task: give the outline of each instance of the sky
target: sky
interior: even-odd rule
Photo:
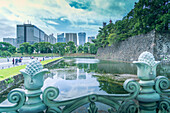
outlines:
[[[30,23],[36,26],[42,30],[48,35],[52,33],[53,33],[56,38],[58,32],[59,33],[63,33],[61,32],[67,33],[72,32],[76,33],[81,32],[86,32],[87,36],[96,36],[100,27],[102,27],[103,22],[107,22],[108,25],[110,18],[113,22],[113,23],[117,20],[121,20],[134,6],[135,2],[139,1],[137,0],[0,0],[0,41],[2,41],[4,37],[5,38],[9,37],[12,38],[16,38],[16,25],[20,24],[24,24]]]

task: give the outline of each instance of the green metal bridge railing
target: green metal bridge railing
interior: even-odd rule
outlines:
[[[142,113],[170,113],[170,89],[168,89],[170,85],[169,79],[163,76],[156,77],[156,68],[159,62],[160,61],[155,61],[154,56],[148,52],[144,52],[139,56],[138,61],[133,61],[137,66],[137,75],[140,81],[138,82],[134,80],[130,79],[126,80],[123,85],[124,89],[130,93],[126,94],[106,94],[108,95],[91,94],[78,97],[67,100],[60,101],[55,99],[59,96],[59,89],[51,86],[46,88],[43,92],[41,91],[44,81],[43,76],[49,69],[44,69],[40,62],[36,60],[34,60],[27,65],[25,69],[20,71],[24,76],[24,84],[26,91],[19,89],[15,89],[11,91],[8,95],[8,101],[16,104],[12,106],[0,106],[0,112],[23,113],[39,113],[43,112],[50,113],[69,113],[82,106],[85,104],[89,103],[88,113],[97,113],[98,109],[95,102],[99,102],[110,106],[112,108],[107,111],[110,113],[137,113],[135,112]],[[39,97],[42,96],[42,98]]]

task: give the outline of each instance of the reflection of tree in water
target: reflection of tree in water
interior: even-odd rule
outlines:
[[[123,88],[121,81],[120,83],[119,83],[115,81],[115,80],[110,78],[106,76],[102,76],[94,75],[95,78],[96,76],[98,83],[99,81],[100,86],[99,84],[100,90],[103,90],[109,94],[114,94],[118,93],[122,94],[127,93]]]
[[[131,63],[118,62],[104,61],[100,61],[100,64],[99,62],[97,66],[98,70],[97,69],[98,73],[104,73],[119,74],[135,74],[136,76],[137,72],[137,69],[135,65]]]
[[[90,64],[90,71],[92,72],[96,72],[97,68],[97,63],[93,64]]]
[[[83,69],[84,67],[85,66],[81,63],[82,64],[77,64],[77,66],[79,69]]]
[[[80,69],[84,69],[84,72],[90,73],[91,72],[96,72],[97,68],[97,63],[92,64],[84,63],[79,63],[81,64],[77,64],[77,67]]]
[[[59,62],[58,63],[48,67],[47,65],[48,69],[53,69],[62,68],[66,68],[70,66],[75,66],[77,65],[72,62],[65,62],[65,60],[63,60]]]
[[[87,64],[89,63],[84,64],[86,63],[77,64],[77,67],[80,69],[84,69],[84,71],[89,73],[92,72],[101,73],[105,74],[105,73],[120,74],[136,74],[136,67],[132,64],[128,63],[112,62],[104,61],[99,62],[101,63]]]

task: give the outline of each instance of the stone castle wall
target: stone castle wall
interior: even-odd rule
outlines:
[[[163,58],[168,57],[167,59],[169,58],[170,54],[170,34],[166,33],[162,34],[158,33],[154,30],[146,34],[143,34],[139,35],[130,37],[124,41],[120,42],[121,43],[110,45],[112,46],[107,46],[104,48],[99,48],[97,54],[96,53],[96,58],[103,60],[121,61],[129,62],[136,61],[141,53],[145,51],[147,51],[151,53],[155,56],[156,60],[159,60]]]

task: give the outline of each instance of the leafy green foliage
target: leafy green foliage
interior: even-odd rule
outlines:
[[[5,56],[3,57],[11,56],[11,53],[7,51],[0,51],[0,56]]]
[[[90,53],[90,45],[91,47],[91,52],[92,54],[96,54],[97,49],[93,43],[92,46],[89,42],[85,43],[85,44],[84,48],[81,44],[80,46],[76,48],[75,44],[73,44],[75,43],[71,41],[67,43],[63,43],[59,42],[59,43],[52,44],[48,42],[43,42],[35,43],[32,45],[31,45],[27,42],[25,42],[22,44],[20,46],[17,50],[17,52],[22,54],[22,56],[24,52],[25,55],[29,54],[29,55],[33,54],[33,52],[41,53],[45,54],[43,53],[56,53],[62,56],[66,54],[64,53],[75,53],[80,52],[78,53],[83,53],[84,50],[84,53]],[[11,49],[13,49],[12,47]]]
[[[31,46],[29,47],[28,48],[28,54],[32,54],[34,50],[34,48],[35,47]]]
[[[83,47],[84,53],[88,53],[88,46],[85,46]]]
[[[27,42],[23,42],[25,43],[20,44],[20,47],[24,47],[24,53],[28,53],[28,47],[32,46]]]
[[[67,44],[67,45],[69,48],[69,52],[72,53],[76,53],[76,47],[74,43],[75,42],[69,41]]]
[[[23,56],[24,51],[24,47],[22,45],[19,49],[19,52],[22,53]]]
[[[60,54],[62,57],[65,53],[65,51],[66,43],[59,42],[59,43],[54,44],[53,47],[53,52],[56,53]]]
[[[7,56],[11,56],[12,53],[13,55],[16,51],[16,47],[15,47],[8,43],[4,42],[0,42],[0,56],[6,57]]]
[[[16,47],[12,46],[10,46],[9,45],[8,50],[11,54],[14,54],[16,51]]]
[[[9,77],[9,79],[4,81],[6,82],[4,83],[8,84],[13,83],[15,79],[13,77]]]
[[[90,44],[90,53],[92,54],[96,54],[97,52],[97,46],[96,48],[95,44]]]
[[[113,25],[113,23],[110,23],[103,28],[99,28],[97,39],[93,40],[93,43],[94,41],[96,47],[104,47],[107,45],[111,45],[118,42],[123,41],[129,37],[136,35],[143,34],[147,33],[155,29],[158,32],[170,32],[169,28],[168,27],[168,21],[170,17],[170,10],[168,10],[170,7],[168,0],[139,0],[139,2],[134,4],[134,9],[133,9],[121,20],[116,21]]]
[[[39,43],[34,43],[33,46],[34,46],[34,50],[38,53],[40,50],[40,48]]]
[[[79,53],[82,53],[83,51],[83,46],[81,44],[77,49]]]
[[[52,49],[52,44],[48,42],[39,42],[39,45],[38,43],[39,46],[38,45],[39,49],[40,53],[51,53],[52,51],[51,47]]]

